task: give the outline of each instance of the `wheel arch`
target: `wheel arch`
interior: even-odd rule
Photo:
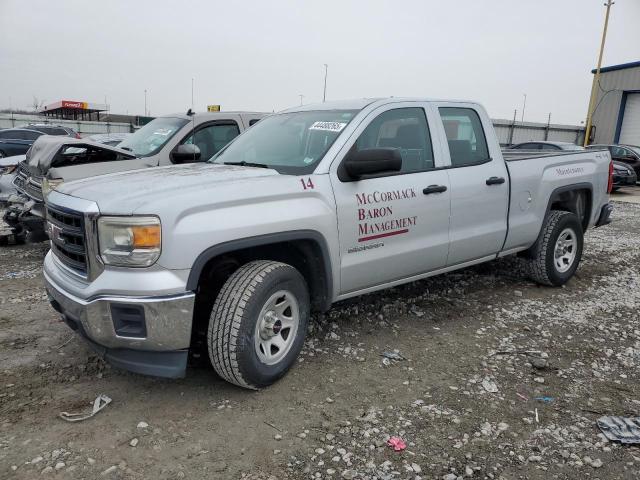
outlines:
[[[314,310],[325,311],[330,307],[333,297],[333,281],[330,252],[326,241],[322,234],[313,230],[298,230],[294,231],[280,232],[235,240],[209,247],[198,255],[191,269],[187,282],[186,289],[197,293],[203,282],[203,277],[213,268],[219,266],[225,266],[229,274],[238,267],[248,261],[260,259],[266,259],[282,261],[296,267],[305,278],[310,289],[311,305]]]
[[[544,218],[547,218],[551,210],[560,210],[572,212],[579,217],[584,231],[586,231],[591,218],[593,207],[593,184],[586,182],[562,186],[553,190],[549,198]],[[544,226],[545,222],[544,220],[542,224]]]

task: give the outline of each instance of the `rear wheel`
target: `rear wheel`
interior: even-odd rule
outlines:
[[[525,261],[525,267],[530,278],[540,284],[552,286],[562,286],[575,274],[582,256],[583,244],[583,231],[581,223],[578,217],[570,212],[554,210],[550,212],[545,221],[540,237],[534,246],[528,251],[528,255]]]
[[[276,261],[254,261],[244,265],[234,272],[224,284],[214,304],[209,323],[207,339],[210,359],[216,372],[224,379],[244,388],[257,389],[270,385],[283,376],[294,363],[303,345],[309,318],[310,305],[308,289],[304,277],[292,266]]]

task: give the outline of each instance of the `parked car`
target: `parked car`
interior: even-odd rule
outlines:
[[[608,149],[611,154],[613,160],[625,163],[631,166],[635,172],[637,177],[640,177],[640,147],[631,145],[614,145],[596,144],[594,145],[590,145],[586,148],[595,149]]]
[[[55,125],[43,124],[29,124],[23,127],[0,130],[0,158],[25,154],[36,139],[43,135],[66,136],[66,137],[79,138],[78,134],[70,128]]]
[[[8,157],[0,158],[0,206],[4,206],[8,204],[9,198],[17,193],[15,186],[13,183],[19,163],[25,159],[27,155],[20,155]]]
[[[61,136],[66,136],[74,138],[82,138],[75,130],[68,126],[45,123],[30,123],[20,127],[23,128],[39,131],[43,133],[48,135]]]
[[[44,278],[52,307],[112,364],[140,373],[171,377],[184,376],[189,352],[203,345],[217,374],[231,383],[254,390],[276,382],[295,363],[304,341],[311,311],[326,311],[333,302],[514,254],[520,254],[530,277],[542,285],[561,286],[572,278],[581,260],[584,230],[608,223],[611,210],[607,193],[611,183],[610,154],[600,150],[504,157],[490,119],[479,103],[395,98],[324,103],[299,107],[266,117],[236,139],[207,163],[140,170],[65,183],[47,195],[47,216],[52,248],[44,260]]]
[[[624,163],[617,161],[613,161],[613,166],[614,170],[613,175],[613,187],[612,191],[617,191],[619,188],[627,186],[635,186],[637,182],[637,176],[635,172],[632,167]]]
[[[534,150],[551,151],[577,151],[584,150],[584,147],[568,142],[546,141],[531,141],[514,145],[508,148],[510,150],[525,150],[530,151]]]
[[[19,165],[14,183],[21,195],[14,197],[3,218],[12,227],[13,233],[18,234],[25,230],[34,233],[33,238],[39,238],[44,230],[44,198],[47,192],[56,188],[64,182],[110,173],[172,164],[204,161],[210,158],[253,123],[265,115],[257,112],[216,112],[194,113],[190,111],[186,114],[178,114],[157,118],[127,137],[115,147],[85,139],[49,137],[38,139],[24,161]]]

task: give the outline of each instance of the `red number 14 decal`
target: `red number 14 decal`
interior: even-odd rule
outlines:
[[[310,189],[314,189],[315,187],[310,177],[305,180],[304,178],[301,178],[300,181],[302,184],[304,190]]]

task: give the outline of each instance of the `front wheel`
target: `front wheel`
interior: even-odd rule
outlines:
[[[539,238],[535,245],[531,248],[525,261],[525,267],[530,278],[540,284],[552,286],[561,286],[568,282],[577,269],[582,256],[583,246],[583,232],[582,225],[578,217],[570,212],[553,210],[548,215]]]
[[[228,381],[244,388],[257,389],[270,385],[286,374],[295,361],[303,345],[309,319],[310,306],[309,295],[305,279],[294,267],[280,262],[259,260],[247,263],[234,272],[224,284],[213,306],[208,329],[208,349],[211,362],[218,375]]]

